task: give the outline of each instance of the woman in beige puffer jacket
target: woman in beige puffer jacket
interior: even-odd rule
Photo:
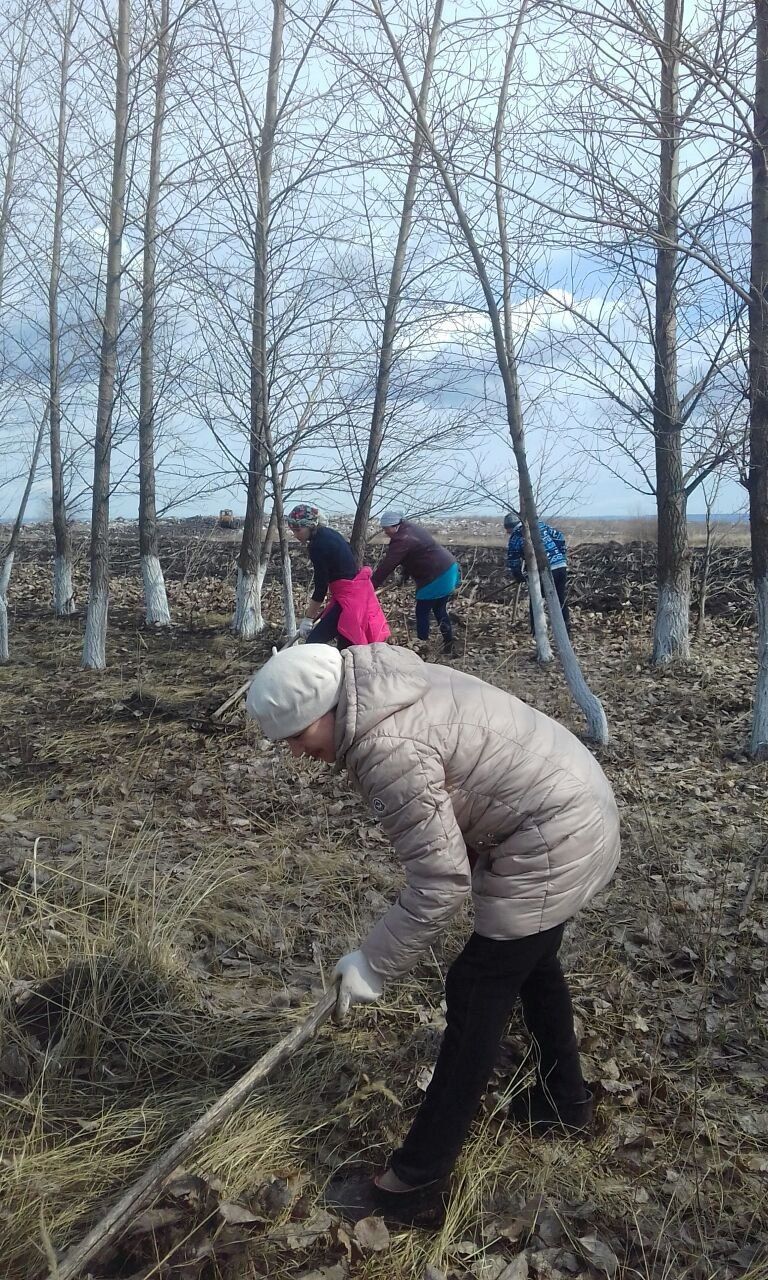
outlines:
[[[433,1076],[411,1130],[377,1186],[382,1206],[400,1219],[413,1219],[442,1187],[455,1162],[489,1078],[512,1009],[518,997],[536,1048],[537,1085],[513,1106],[515,1116],[542,1130],[555,1124],[581,1129],[591,1118],[591,1100],[581,1075],[568,988],[557,957],[565,923],[609,881],[619,861],[619,818],[610,785],[595,758],[567,729],[513,696],[458,670],[424,663],[408,650],[378,644],[351,647],[342,654],[324,648],[322,675],[304,649],[277,654],[254,678],[248,707],[269,737],[286,739],[295,755],[309,754],[342,766],[370,805],[404,867],[406,883],[397,900],[354,952],[339,961],[340,1005],[377,999],[387,978],[407,974],[471,895],[474,911],[474,933],[449,971],[446,984],[447,1028]]]

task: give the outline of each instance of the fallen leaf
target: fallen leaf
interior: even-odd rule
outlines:
[[[265,1224],[265,1218],[254,1213],[244,1206],[236,1202],[223,1201],[218,1204],[218,1212],[224,1222],[231,1224]]]
[[[618,1258],[611,1248],[596,1236],[578,1237],[578,1242],[591,1265],[605,1274],[611,1280],[615,1275],[618,1269]]]
[[[507,1264],[504,1271],[500,1275],[499,1280],[528,1280],[529,1274],[529,1269],[527,1257],[525,1252],[520,1252],[512,1261]]]
[[[762,1173],[768,1173],[768,1157],[753,1153],[746,1155],[743,1159],[743,1163],[752,1171]]]
[[[768,1138],[768,1111],[760,1112],[747,1112],[738,1116],[738,1124],[748,1136],[758,1138]]]
[[[381,1252],[389,1247],[390,1239],[389,1232],[386,1225],[382,1219],[374,1215],[360,1220],[354,1225],[354,1238],[362,1250],[372,1252]]]

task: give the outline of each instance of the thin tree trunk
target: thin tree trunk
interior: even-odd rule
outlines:
[[[416,118],[411,156],[401,212],[396,246],[389,281],[384,317],[369,438],[350,543],[359,563],[363,561],[372,501],[378,479],[379,463],[385,428],[387,399],[394,358],[394,347],[397,330],[397,315],[403,287],[407,247],[411,231],[423,150],[423,135]],[[418,100],[420,112],[426,112],[438,40],[440,35],[443,0],[436,1]]]
[[[283,607],[286,636],[291,637],[296,633],[296,620],[293,596],[292,567],[290,555],[290,547],[284,514],[283,490],[286,477],[285,473],[281,473],[276,459],[273,440],[270,429],[268,440],[269,461],[273,491],[273,514],[279,542],[281,559]]]
[[[655,452],[657,517],[657,597],[652,656],[653,664],[663,664],[677,658],[689,658],[690,578],[690,552],[687,530],[687,498],[684,479],[677,365],[677,310],[676,279],[678,259],[680,117],[679,113],[679,83],[682,0],[664,0],[664,29],[662,46],[659,119],[660,139],[658,231],[655,280],[655,370],[653,407]]]
[[[601,703],[588,687],[569,639],[538,525],[537,509],[525,449],[516,362],[507,351],[503,326],[494,290],[490,282],[482,255],[457,189],[419,103],[397,43],[378,0],[374,0],[374,9],[386,33],[420,126],[468,247],[483,294],[492,330],[498,366],[504,390],[508,425],[518,470],[521,495],[530,524],[530,530],[553,631],[553,635],[569,690],[585,717],[589,737],[601,744],[609,741],[607,720]]]
[[[0,569],[0,663],[5,664],[10,659],[7,597],[15,555],[29,498],[34,480],[43,443],[48,416],[47,408],[37,434],[26,482],[13,528],[4,553],[2,565]]]
[[[106,665],[106,642],[109,600],[109,508],[113,407],[120,308],[123,233],[125,220],[130,34],[130,0],[118,0],[118,26],[116,51],[115,130],[108,230],[107,274],[101,348],[94,460],[89,599],[82,662],[85,668],[104,669]]]
[[[238,564],[238,579],[233,629],[241,638],[249,639],[263,628],[261,593],[266,565],[262,555],[263,526],[268,458],[269,418],[269,374],[267,357],[268,297],[268,250],[271,176],[278,103],[278,89],[285,10],[284,0],[273,0],[273,16],[264,120],[261,131],[258,162],[258,200],[255,236],[251,360],[251,409],[247,504]]]
[[[511,74],[526,12],[527,5],[523,2],[515,28],[508,45],[497,110],[493,142],[496,209],[502,267],[502,291],[504,341],[508,360],[514,363],[515,355],[512,310],[512,275],[503,184],[502,155],[502,141]],[[520,499],[520,511],[523,534],[523,547],[531,614],[533,621],[537,660],[542,664],[551,663],[553,656],[549,640],[540,576],[522,495]]]
[[[161,0],[157,37],[157,58],[154,111],[150,152],[147,201],[144,230],[140,370],[139,451],[139,545],[144,594],[146,623],[170,627],[171,619],[159,551],[156,507],[154,366],[154,344],[157,304],[156,291],[157,227],[160,190],[160,172],[169,54],[169,0]]]
[[[706,623],[706,607],[712,555],[712,515],[711,502],[707,500],[706,521],[706,535],[701,570],[699,577],[698,608],[696,635],[697,642],[704,638]]]
[[[540,577],[534,549],[527,523],[523,522],[523,544],[527,575],[527,582],[534,627],[534,635],[538,662],[545,665],[554,660],[549,640],[546,615]]]
[[[753,580],[755,585],[758,644],[758,666],[750,741],[750,754],[757,759],[768,759],[768,160],[768,0],[756,0],[756,58],[754,124],[754,141],[752,151],[751,282],[749,314],[750,414],[750,451],[748,479]]]
[[[59,304],[65,187],[66,141],[68,126],[67,101],[72,34],[77,14],[74,0],[69,0],[63,24],[58,103],[55,197],[48,296],[49,334],[49,438],[51,474],[52,516],[55,547],[53,588],[53,606],[56,617],[66,617],[75,612],[72,542],[67,516],[61,440],[61,416]]]

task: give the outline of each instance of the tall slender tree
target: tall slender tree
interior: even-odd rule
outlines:
[[[109,518],[114,399],[121,296],[123,235],[124,231],[128,148],[130,58],[130,0],[118,0],[117,29],[113,34],[116,63],[113,157],[107,230],[108,242],[104,308],[102,320],[97,411],[94,450],[92,515],[91,523],[89,599],[82,662],[85,668],[104,669],[106,665],[106,648],[109,602]]]
[[[61,427],[62,419],[60,311],[64,209],[66,185],[66,142],[69,125],[68,93],[72,39],[80,8],[75,0],[68,0],[61,23],[54,17],[60,38],[56,133],[55,187],[48,287],[49,415],[52,516],[55,546],[53,592],[53,606],[56,617],[66,617],[75,611],[72,542],[67,514],[65,481],[62,452]]]
[[[351,545],[359,560],[363,558],[372,503],[379,474],[379,465],[386,424],[387,400],[395,356],[398,310],[401,300],[406,270],[406,258],[412,226],[424,145],[422,132],[414,115],[413,135],[408,172],[401,209],[395,250],[391,267],[385,304],[370,428],[351,537]],[[437,0],[432,19],[418,98],[419,108],[423,113],[427,110],[434,64],[442,22],[443,0]]]
[[[145,217],[144,223],[141,317],[139,431],[139,542],[146,622],[167,627],[171,622],[166,589],[159,553],[156,500],[155,443],[155,335],[157,315],[157,297],[158,209],[160,200],[162,143],[166,109],[166,97],[170,44],[170,0],[160,0],[159,11],[155,16],[153,37],[156,51],[154,98]]]
[[[537,508],[525,446],[517,362],[514,354],[508,351],[496,293],[491,283],[484,257],[445,156],[438,145],[412,83],[398,42],[378,0],[373,0],[374,10],[386,34],[417,120],[464,239],[483,295],[492,333],[496,360],[503,387],[507,421],[518,472],[522,503],[528,524],[550,616],[555,643],[570,692],[585,716],[589,737],[597,742],[607,743],[609,737],[607,720],[601,702],[588,687],[568,635],[538,524]]]
[[[768,760],[768,0],[755,0],[755,83],[752,149],[751,266],[749,317],[750,429],[750,451],[748,480],[753,579],[755,588],[758,637],[758,671],[755,689],[750,746],[752,757]]]
[[[251,638],[261,627],[260,580],[267,470],[269,463],[269,393],[268,340],[270,197],[285,16],[285,0],[273,0],[268,72],[263,118],[258,145],[258,179],[256,223],[254,240],[250,388],[250,430],[246,511],[239,555],[236,603],[233,630],[243,638]]]

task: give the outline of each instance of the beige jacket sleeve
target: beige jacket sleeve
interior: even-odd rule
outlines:
[[[395,853],[405,869],[406,883],[397,900],[374,927],[360,947],[372,968],[385,977],[397,977],[407,972],[441,932],[471,892],[471,872],[465,844],[446,787],[443,765],[438,753],[423,742],[376,735],[358,742],[346,759],[350,773],[392,843]]]

